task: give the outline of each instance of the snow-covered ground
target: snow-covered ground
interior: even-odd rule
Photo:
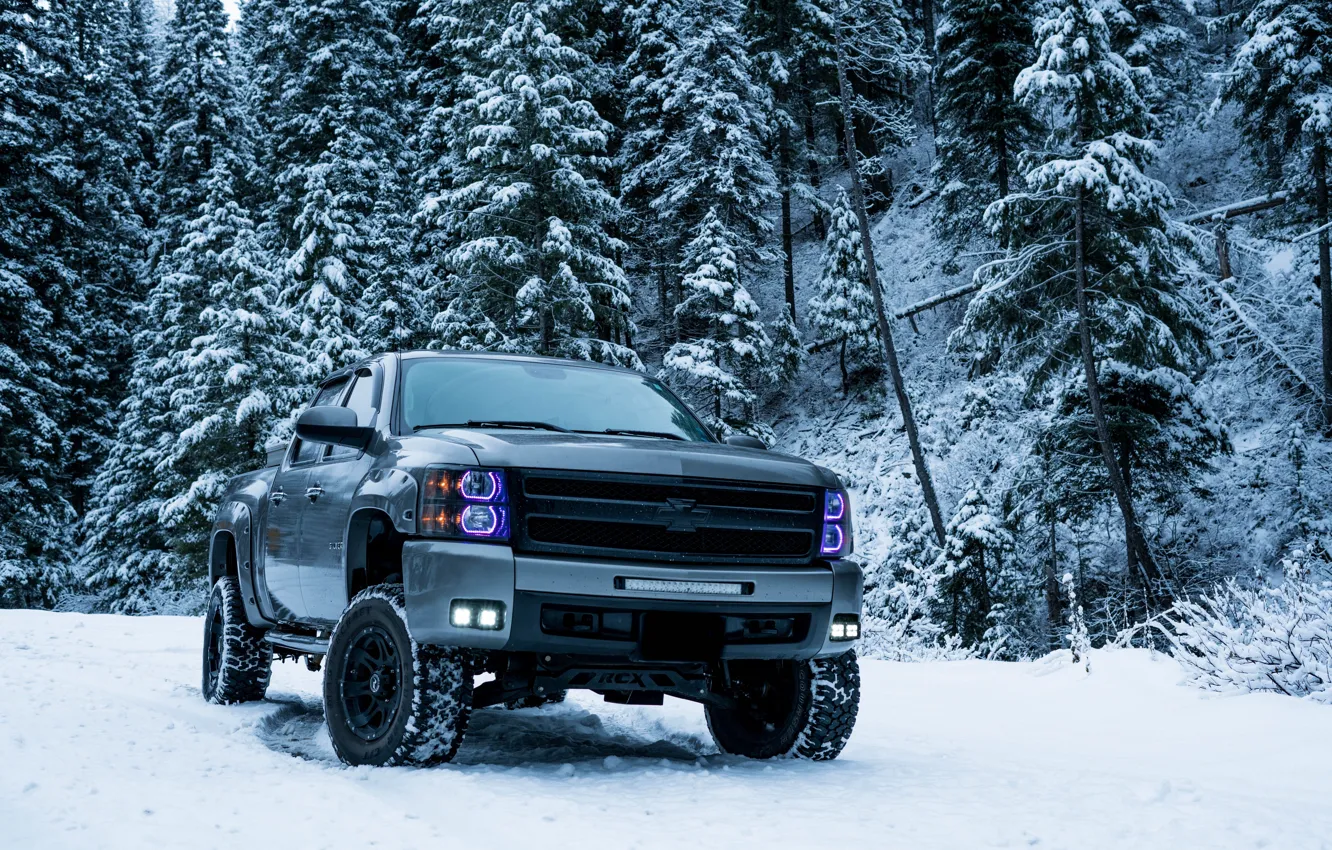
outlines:
[[[457,764],[435,769],[347,769],[336,762],[323,730],[317,676],[294,664],[278,664],[268,702],[239,708],[203,704],[197,689],[200,621],[188,618],[97,616],[3,610],[0,626],[0,848],[302,847],[307,848],[633,847],[948,848],[1332,848],[1332,708],[1268,694],[1218,697],[1181,686],[1174,661],[1140,651],[1099,652],[1090,677],[1068,664],[971,662],[908,664],[866,661],[860,722],[844,755],[833,763],[753,762],[716,754],[696,705],[671,701],[663,708],[609,706],[588,693],[540,710],[477,712]]]

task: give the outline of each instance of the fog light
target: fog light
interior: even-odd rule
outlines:
[[[473,599],[453,600],[451,606],[450,621],[455,628],[487,630],[500,630],[504,627],[505,605],[498,601]]]
[[[858,615],[850,614],[839,614],[834,616],[833,620],[830,626],[829,636],[832,641],[846,641],[857,640],[860,635],[859,620]]]

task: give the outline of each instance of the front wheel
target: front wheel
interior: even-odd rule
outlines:
[[[860,684],[858,661],[853,650],[842,655],[805,661],[738,660],[729,662],[723,675],[718,676],[713,688],[733,701],[732,707],[708,706],[705,714],[711,734],[723,752],[759,759],[790,757],[823,760],[836,758],[850,737],[858,711]]]
[[[331,741],[341,761],[353,765],[432,765],[450,761],[457,752],[468,722],[472,700],[472,678],[463,654],[457,650],[415,643],[408,632],[402,585],[378,585],[359,592],[349,605],[331,635],[325,666],[323,689],[325,715]]]

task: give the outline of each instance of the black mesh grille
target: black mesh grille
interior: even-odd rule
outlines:
[[[718,506],[800,512],[810,512],[816,508],[816,495],[808,491],[727,488],[685,484],[651,483],[610,480],[532,476],[524,479],[525,492],[531,496],[650,503],[664,503],[669,499],[690,499],[702,506]]]
[[[551,517],[531,517],[527,523],[528,535],[533,541],[561,546],[691,555],[796,557],[808,554],[811,546],[812,533],[808,531],[702,528],[692,532],[672,532],[664,527],[632,523],[579,520]]]
[[[815,488],[672,476],[554,470],[520,471],[520,482],[513,493],[516,516],[512,543],[516,550],[586,557],[623,557],[635,560],[663,560],[675,563],[808,563],[815,555],[817,538],[821,532],[823,491]]]

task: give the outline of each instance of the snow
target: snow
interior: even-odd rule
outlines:
[[[0,819],[6,848],[370,847],[674,847],[1072,848],[1327,848],[1332,846],[1332,707],[1266,694],[1219,697],[1179,685],[1181,670],[1171,659],[1140,650],[1094,651],[1089,676],[1067,662],[1067,652],[1027,665],[976,661],[912,664],[865,661],[861,720],[843,756],[833,763],[755,762],[716,754],[698,706],[671,700],[662,708],[613,706],[580,692],[563,705],[516,712],[479,710],[456,764],[431,770],[346,768],[335,761],[322,724],[318,676],[291,662],[277,665],[269,701],[227,708],[203,703],[198,692],[199,619],[2,611],[0,620]]]

